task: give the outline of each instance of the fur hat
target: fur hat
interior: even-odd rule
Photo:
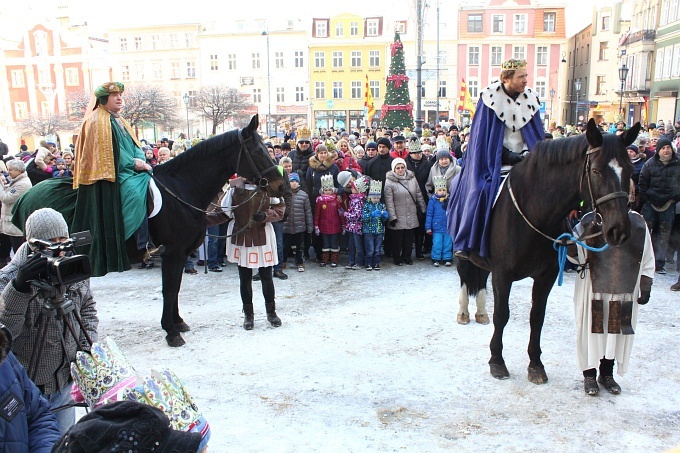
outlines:
[[[438,176],[433,176],[432,181],[434,186],[434,190],[436,191],[442,189],[447,190],[447,183],[446,178],[445,176],[437,175]]]
[[[320,181],[321,179],[321,185],[320,192],[322,195],[324,191],[328,189],[334,189],[333,176],[334,175],[328,174],[321,176]]]
[[[390,141],[387,137],[382,137],[377,141],[377,145],[381,145],[381,144],[389,148],[390,150],[392,147],[392,145]]]
[[[381,196],[382,188],[382,181],[378,180],[371,180],[370,183],[368,195],[371,196],[375,196],[379,197]]]
[[[68,226],[61,213],[51,208],[43,208],[33,212],[26,220],[25,229],[25,235],[27,240],[36,239],[48,240],[56,238],[69,237]]]
[[[400,158],[394,158],[391,163],[391,167],[392,171],[395,171],[395,167],[399,164],[403,164],[406,168],[406,163],[404,159]]]
[[[350,182],[352,178],[352,174],[348,171],[343,171],[338,173],[337,178],[338,184],[343,188],[347,186]]]
[[[370,178],[366,176],[360,176],[359,178],[355,180],[350,183],[352,187],[353,188],[359,193],[366,193],[370,183]]]

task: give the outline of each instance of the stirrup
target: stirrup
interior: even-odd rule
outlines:
[[[469,260],[469,254],[467,251],[461,250],[460,251],[456,251],[454,254],[454,256],[460,260]]]
[[[161,245],[158,247],[150,248],[147,244],[146,255],[144,261],[157,257],[159,257],[165,250],[165,246]]]

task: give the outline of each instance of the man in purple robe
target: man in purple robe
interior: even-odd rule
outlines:
[[[507,169],[523,160],[525,152],[532,149],[535,144],[544,138],[544,129],[539,115],[540,103],[537,92],[527,87],[526,61],[512,59],[503,63],[499,80],[481,91],[470,133],[469,145],[463,157],[462,172],[451,182],[451,200],[447,209],[447,220],[449,233],[452,238],[456,258],[467,259],[471,251],[483,257],[489,257],[490,215],[494,200],[501,181],[501,169]]]

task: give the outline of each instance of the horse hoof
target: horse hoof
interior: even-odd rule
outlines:
[[[457,323],[460,324],[465,325],[469,324],[470,320],[469,314],[458,314],[457,319]]]
[[[490,320],[488,314],[475,314],[475,321],[479,324],[481,324],[486,325],[490,323]]]
[[[174,324],[174,328],[181,333],[188,332],[191,330],[190,326],[183,321],[182,322]]]
[[[536,367],[528,366],[528,380],[535,384],[543,384],[547,383],[548,379],[547,375],[545,372],[544,367]]]
[[[168,335],[166,336],[166,340],[169,346],[172,347],[179,347],[184,346],[185,342],[181,335],[177,334],[178,335]]]
[[[500,364],[490,363],[490,371],[493,377],[500,380],[508,379],[509,377],[509,373],[505,365],[506,364]]]

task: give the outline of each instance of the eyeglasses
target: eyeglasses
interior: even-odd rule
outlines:
[[[409,154],[422,154],[423,151],[411,151],[413,152],[409,152]]]
[[[306,141],[299,141],[298,143],[302,145],[303,144],[309,144],[312,142]]]

